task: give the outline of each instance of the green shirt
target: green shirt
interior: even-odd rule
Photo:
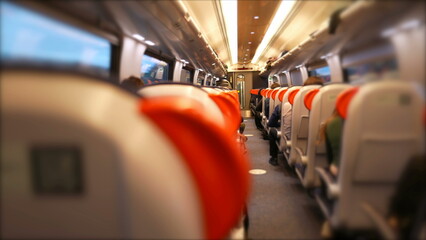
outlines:
[[[339,167],[340,160],[341,140],[343,128],[343,119],[339,116],[337,116],[330,120],[326,126],[325,136],[326,138],[327,157],[328,159],[330,164],[334,164]]]

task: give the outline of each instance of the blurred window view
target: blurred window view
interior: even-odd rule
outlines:
[[[192,83],[191,74],[191,72],[189,70],[183,69],[182,68],[181,77],[180,81],[184,83]]]
[[[280,77],[280,85],[283,86],[288,86],[288,82],[286,74],[281,74]]]
[[[291,71],[290,70],[290,74],[292,85],[296,86],[300,86],[303,85],[303,81],[301,73],[299,69],[295,69]]]
[[[168,76],[169,66],[167,62],[159,60],[159,59],[146,55],[144,55],[142,59],[141,72],[141,78],[145,84],[150,84],[157,83],[163,81],[168,81]]]
[[[359,82],[361,83],[373,81],[383,79],[394,79],[399,77],[397,63],[395,59],[388,59],[384,60],[375,62],[367,63],[359,65],[347,67],[344,70],[345,77],[345,81],[351,83],[355,83]]]
[[[109,75],[111,58],[111,45],[108,40],[45,16],[22,7],[11,3],[2,1],[0,10],[1,38],[1,47],[0,53],[2,61],[19,64],[25,64],[50,65],[70,67],[93,72],[108,76]]]
[[[311,76],[315,76],[320,77],[324,79],[324,82],[330,82],[331,78],[330,74],[330,70],[328,66],[326,66],[324,67],[318,68],[310,70],[309,69],[308,75]]]
[[[197,84],[196,82],[197,85],[202,85],[205,77],[205,73],[203,72],[199,72],[197,80]]]

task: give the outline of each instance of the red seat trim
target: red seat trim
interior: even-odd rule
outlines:
[[[336,100],[336,109],[339,115],[344,119],[346,120],[348,107],[354,95],[359,91],[359,87],[354,87],[345,90],[339,94]]]
[[[283,98],[285,94],[288,90],[289,89],[284,89],[286,90],[281,91],[278,96],[279,99],[282,103],[283,99]]]
[[[301,89],[296,89],[292,91],[289,93],[288,100],[288,101],[292,106],[294,102],[294,99],[296,95],[299,91]]]
[[[249,165],[246,157],[242,155],[233,135],[208,118],[208,111],[203,109],[201,104],[189,98],[177,97],[156,98],[142,99],[139,106],[140,111],[154,122],[174,144],[184,160],[191,173],[197,187],[202,206],[205,230],[205,239],[224,239],[232,228],[236,225],[241,215],[241,210],[248,196],[250,179],[248,175]]]
[[[314,99],[316,95],[319,91],[319,89],[314,89],[312,90],[311,90],[305,95],[304,102],[305,107],[309,110],[311,110],[312,106],[313,99]]]

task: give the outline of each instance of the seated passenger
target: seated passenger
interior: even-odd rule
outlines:
[[[425,156],[417,156],[410,159],[399,180],[397,188],[390,202],[390,210],[388,216],[388,223],[398,234],[398,239],[422,239],[426,236],[421,236],[423,228],[425,228],[426,214],[426,189],[424,188],[426,185],[426,165]]]
[[[277,166],[278,164],[277,160],[278,148],[275,142],[279,139],[277,135],[277,130],[280,126],[279,120],[282,112],[281,107],[281,103],[275,107],[274,111],[269,119],[268,123],[268,127],[270,127],[269,135],[270,147],[270,158],[269,163],[272,165]],[[292,106],[288,101],[284,105],[285,113],[284,111],[283,118],[284,134],[287,140],[291,140],[291,126],[292,110]],[[305,82],[303,86],[312,85],[323,85],[324,81],[321,77],[311,76]]]
[[[269,104],[270,100],[271,99],[267,98],[265,100],[265,107],[264,112],[265,116],[269,116]],[[267,131],[263,128],[261,129],[262,133],[263,139],[267,140],[269,139]],[[272,89],[274,89],[281,86],[277,83],[273,83],[270,87]],[[262,102],[259,102],[260,106],[260,109],[262,106]],[[257,110],[257,107],[256,108]]]
[[[257,129],[261,130],[263,128],[261,122],[262,103],[262,98],[260,94],[260,91],[263,89],[259,89],[258,95],[252,95],[254,96],[253,99],[254,103],[253,101],[254,109],[253,108],[254,113],[254,116],[255,124],[257,128]]]
[[[339,116],[336,110],[335,110],[330,118],[326,120],[324,125],[321,131],[322,131],[321,135],[325,139],[327,157],[329,164],[329,171],[333,176],[337,177],[338,173],[338,169],[340,161],[340,149],[343,127],[343,118]]]
[[[265,108],[264,110],[265,116],[269,116],[269,108],[270,98],[266,98],[265,101]],[[279,83],[273,83],[270,87],[272,89],[274,89],[281,86],[280,85]]]
[[[284,134],[286,138],[286,139],[290,140],[291,138],[291,130],[292,110],[292,105],[288,102],[286,102],[283,107],[284,110],[283,117]],[[312,85],[323,85],[324,81],[322,78],[316,76],[312,76],[308,78],[307,78],[303,86]]]
[[[269,139],[270,151],[269,149],[270,156],[269,163],[274,166],[278,166],[277,156],[278,152],[278,148],[276,144],[276,140],[279,139],[278,136],[278,132],[277,128],[281,127],[280,126],[280,122],[279,121],[281,113],[281,104],[280,104],[275,107],[275,108],[269,119],[268,123],[269,131]]]
[[[138,90],[144,86],[144,82],[139,78],[134,76],[130,76],[122,81],[121,84],[123,87],[133,92],[138,92]]]
[[[232,89],[232,87],[229,81],[225,79],[221,79],[223,80],[218,81],[217,86],[225,89]]]

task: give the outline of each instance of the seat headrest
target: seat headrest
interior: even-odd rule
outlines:
[[[319,89],[312,89],[314,90],[310,90],[305,96],[304,99],[304,103],[305,107],[309,110],[311,110],[312,106],[312,102],[314,98],[319,91]]]
[[[270,94],[272,93],[273,89],[268,89],[266,93],[266,97],[269,98],[270,98]]]
[[[272,91],[271,98],[275,100],[276,99],[276,95],[280,89],[275,89]]]
[[[231,95],[237,103],[238,105],[239,103],[239,94],[237,90],[232,90],[228,92],[227,93]]]
[[[234,136],[208,117],[208,110],[202,108],[201,104],[188,98],[180,97],[157,97],[141,99],[139,108],[141,113],[152,119],[177,147],[194,178],[202,202],[206,239],[218,239],[225,238],[240,216],[242,207],[248,195],[250,181],[247,173],[249,169],[248,161],[234,142]],[[203,143],[206,139],[215,146]],[[170,119],[173,119],[173,124],[170,124]]]
[[[241,119],[240,110],[238,101],[236,101],[232,94],[224,92],[211,92],[210,91],[209,96],[219,107],[223,114],[225,118],[226,123],[230,125],[230,131],[235,131],[240,127]]]
[[[278,96],[279,101],[281,101],[282,103],[283,99],[283,98],[285,94],[288,90],[289,89],[284,89],[286,90],[281,91]]]
[[[289,93],[288,100],[288,101],[292,106],[294,102],[294,99],[296,95],[299,91],[301,89],[296,89],[292,91]]]
[[[354,87],[346,90],[345,90],[339,94],[336,100],[336,109],[339,115],[344,119],[346,120],[348,107],[351,101],[355,94],[359,91],[359,87]]]

